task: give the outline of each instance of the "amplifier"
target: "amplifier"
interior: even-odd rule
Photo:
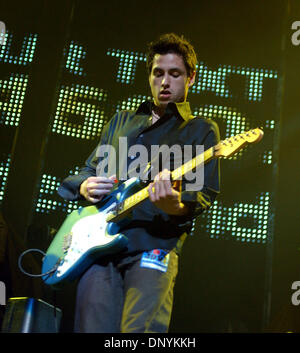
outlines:
[[[59,332],[59,328],[62,314],[61,310],[47,303],[40,299],[29,298],[25,297],[18,298],[12,298],[8,299],[5,310],[2,326],[2,333],[55,333]]]

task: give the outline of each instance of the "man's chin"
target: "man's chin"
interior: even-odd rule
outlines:
[[[157,106],[162,108],[166,108],[168,104],[168,103],[172,102],[172,99],[162,99],[164,100],[159,99],[157,103]]]

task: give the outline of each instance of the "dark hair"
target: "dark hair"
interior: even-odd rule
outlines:
[[[183,36],[179,36],[173,33],[168,33],[162,35],[155,41],[149,43],[148,48],[147,59],[146,63],[149,75],[150,75],[152,68],[154,57],[156,54],[165,55],[163,54],[174,53],[180,55],[183,59],[187,72],[188,76],[191,76],[194,71],[196,71],[197,58],[193,47]]]

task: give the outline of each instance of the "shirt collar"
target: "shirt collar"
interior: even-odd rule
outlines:
[[[168,103],[166,110],[166,114],[171,114],[171,115],[175,114],[175,115],[179,116],[186,121],[188,121],[194,118],[195,117],[191,114],[190,103],[186,101],[187,102],[174,103],[172,102]],[[151,101],[144,101],[138,108],[136,112],[136,114],[144,114],[151,115],[152,113],[152,108],[154,103]]]

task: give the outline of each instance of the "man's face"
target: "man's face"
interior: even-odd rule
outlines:
[[[185,65],[183,59],[179,54],[169,53],[164,55],[156,54],[153,61],[152,70],[149,76],[149,82],[155,105],[164,110],[169,102],[184,102],[186,99],[189,87],[194,83],[195,73],[190,77],[188,77]]]

